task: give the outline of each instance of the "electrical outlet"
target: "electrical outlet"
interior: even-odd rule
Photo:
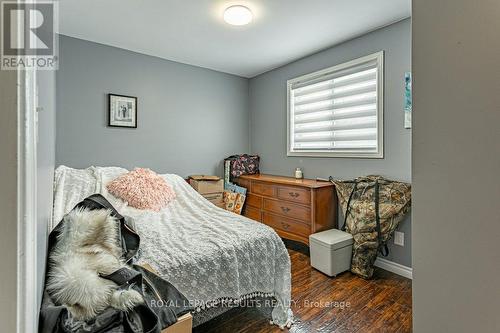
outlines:
[[[395,231],[394,238],[394,243],[395,245],[404,246],[404,234],[403,232]]]

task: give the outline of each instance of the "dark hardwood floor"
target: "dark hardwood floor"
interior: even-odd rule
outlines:
[[[411,332],[412,322],[411,295],[411,280],[399,276],[381,269],[376,268],[375,274],[372,280],[364,280],[348,272],[341,274],[335,278],[330,278],[310,267],[309,258],[304,252],[289,248],[292,266],[292,309],[296,318],[296,322],[288,332],[301,333],[311,332],[338,333],[355,332],[359,333],[370,332]],[[244,332],[253,333],[284,332],[277,327],[269,324],[269,316],[268,311],[258,307],[246,307],[233,309],[210,321],[194,329],[194,333],[237,333]]]

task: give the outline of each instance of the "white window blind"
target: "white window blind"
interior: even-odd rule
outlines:
[[[293,156],[367,157],[378,158],[383,158],[383,51],[374,54],[288,81],[288,155]]]

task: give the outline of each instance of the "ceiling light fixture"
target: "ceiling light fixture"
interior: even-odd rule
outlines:
[[[253,18],[253,15],[250,9],[244,6],[240,5],[235,5],[227,8],[224,12],[224,21],[229,24],[238,26],[245,25],[251,22]]]

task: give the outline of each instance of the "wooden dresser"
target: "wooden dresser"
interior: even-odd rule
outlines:
[[[309,235],[321,231],[337,227],[336,219],[337,199],[334,185],[329,182],[321,182],[309,179],[298,180],[291,177],[287,177],[262,174],[258,175],[245,175],[235,179],[233,181],[248,190],[243,212],[244,216],[263,223],[273,228],[282,238],[298,241],[309,245]]]

